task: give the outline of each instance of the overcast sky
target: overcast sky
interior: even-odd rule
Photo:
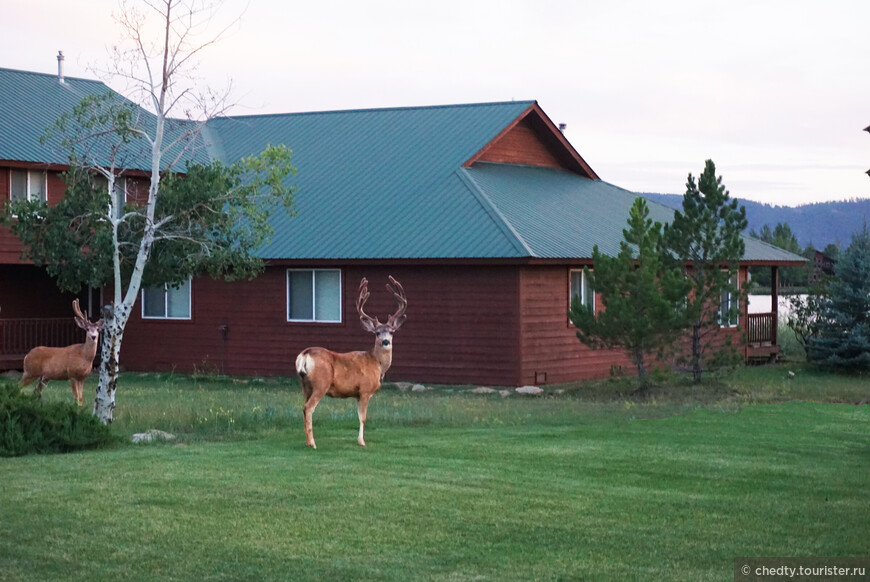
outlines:
[[[218,44],[203,52],[199,73],[207,84],[223,88],[231,79],[236,113],[248,114],[536,99],[555,123],[567,123],[566,137],[603,180],[639,192],[684,193],[687,173],[699,174],[706,158],[712,158],[733,196],[787,206],[870,195],[870,134],[862,131],[870,122],[870,0],[735,0],[579,1],[445,0],[429,2],[382,0],[352,1],[226,0],[219,13],[222,20],[241,19]],[[0,67],[56,73],[56,53],[64,50],[66,75],[93,78],[108,62],[107,48],[118,39],[117,0],[4,0],[0,26]]]

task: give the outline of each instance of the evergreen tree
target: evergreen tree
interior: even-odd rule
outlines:
[[[762,227],[760,232],[750,231],[750,235],[764,242],[799,255],[812,257],[804,253],[815,251],[810,247],[802,249],[797,238],[788,223],[780,222],[772,229],[766,224]],[[793,287],[806,284],[809,273],[809,269],[805,266],[800,267],[784,267],[779,270],[779,284],[783,287]],[[758,267],[752,269],[752,280],[759,286],[765,288],[771,288],[771,272],[769,267]]]
[[[698,382],[702,378],[705,356],[720,351],[712,339],[722,322],[736,322],[739,309],[737,278],[739,261],[746,249],[740,233],[747,227],[745,209],[732,199],[722,183],[722,178],[716,176],[714,162],[708,159],[697,183],[689,173],[681,211],[675,211],[674,218],[664,229],[664,243],[682,264],[687,265],[686,276],[690,283],[691,291],[687,298],[687,321],[692,330],[690,362],[694,380]]]
[[[619,253],[614,257],[603,255],[595,245],[593,252],[593,271],[585,271],[593,289],[602,297],[606,309],[596,314],[593,308],[582,304],[578,296],[573,299],[569,317],[576,327],[578,340],[593,348],[625,348],[636,366],[641,390],[648,386],[646,356],[661,352],[673,343],[683,328],[685,295],[688,291],[688,284],[679,265],[663,254],[661,245],[662,225],[650,219],[646,201],[639,196],[631,207],[628,229],[624,229]]]
[[[817,336],[809,340],[807,347],[807,356],[810,361],[832,367],[855,370],[870,370],[870,236],[865,226],[864,231],[853,237],[851,245],[841,256],[835,268],[835,276],[829,286],[829,294],[822,306]]]

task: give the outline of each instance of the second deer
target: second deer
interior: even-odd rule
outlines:
[[[103,327],[103,319],[93,323],[80,311],[78,299],[72,302],[76,324],[87,332],[85,343],[62,347],[47,347],[41,346],[33,348],[25,357],[23,365],[24,371],[20,384],[23,388],[37,378],[39,380],[35,392],[39,396],[49,380],[69,380],[75,401],[81,406],[83,405],[83,383],[92,370],[99,334]]]
[[[337,353],[317,346],[303,350],[296,359],[296,368],[300,377],[305,401],[303,409],[304,426],[307,446],[316,448],[312,425],[312,414],[317,405],[324,396],[340,398],[355,398],[358,402],[359,431],[358,444],[365,447],[364,432],[368,402],[371,396],[379,390],[383,379],[392,362],[393,334],[404,324],[406,317],[407,299],[400,283],[390,276],[386,287],[398,301],[398,309],[384,324],[364,313],[363,307],[369,296],[366,278],[361,279],[357,307],[362,327],[367,331],[375,335],[375,345],[371,350]]]

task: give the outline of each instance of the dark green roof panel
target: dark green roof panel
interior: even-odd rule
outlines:
[[[456,170],[534,103],[530,101],[452,106],[385,109],[258,116],[216,119],[208,127],[220,149],[211,151],[229,161],[261,151],[266,145],[284,143],[293,150],[293,163],[299,170],[292,180],[299,188],[296,198],[299,217],[291,220],[280,214],[273,221],[277,233],[272,243],[262,250],[262,256],[270,258],[313,258],[336,259],[380,258],[494,258],[523,256],[487,207],[469,192],[468,186]]]

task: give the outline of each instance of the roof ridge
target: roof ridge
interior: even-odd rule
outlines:
[[[500,105],[510,105],[512,104],[528,106],[535,102],[534,100],[512,100],[510,101],[497,101],[469,103],[430,105],[410,106],[378,107],[350,109],[342,109],[311,111],[254,114],[246,115],[228,115],[218,117],[214,119],[234,119],[264,117],[297,116],[353,113],[376,112],[418,110],[433,109],[445,109],[489,106]]]
[[[4,71],[32,75],[42,76],[57,79],[57,73],[45,73],[5,67],[0,67],[0,71]],[[99,84],[108,87],[103,81],[81,77],[79,77],[64,75],[65,80],[69,79],[91,83]]]
[[[456,171],[460,178],[470,190],[472,194],[485,211],[514,247],[522,256],[535,257],[537,256],[518,232],[480,187],[476,183],[469,174],[467,168],[459,167]]]

